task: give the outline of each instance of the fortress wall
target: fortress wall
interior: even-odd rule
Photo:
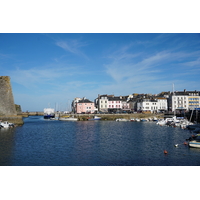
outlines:
[[[0,115],[17,115],[16,109],[15,107],[13,95],[10,81],[10,77],[8,76],[0,76]]]
[[[14,100],[11,85],[10,81],[10,77],[8,76],[0,76],[0,120],[5,121],[9,121],[7,122],[13,123],[17,125],[21,125],[24,123],[22,117],[23,116],[17,116],[16,105],[15,107]],[[21,108],[18,106],[17,106],[20,113]]]

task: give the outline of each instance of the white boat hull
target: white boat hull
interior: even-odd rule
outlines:
[[[119,118],[120,119],[116,119],[116,121],[120,121],[127,122],[128,120],[127,119]]]
[[[4,122],[0,122],[0,125],[4,128],[14,127],[14,124],[10,123],[6,121]]]
[[[200,142],[196,141],[190,141],[188,145],[190,146],[188,147],[191,147],[200,148]]]
[[[96,120],[101,120],[101,117],[95,116],[93,117],[95,118],[88,118],[89,121]]]
[[[77,121],[79,119],[77,118],[70,117],[66,118],[59,118],[60,121]]]

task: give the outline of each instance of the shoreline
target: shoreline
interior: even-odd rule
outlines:
[[[23,125],[24,124],[23,117],[18,115],[2,115],[4,116],[0,116],[0,120],[5,121],[9,121],[7,122],[12,123],[16,125]]]

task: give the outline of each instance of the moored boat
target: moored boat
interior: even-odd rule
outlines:
[[[144,118],[143,118],[139,120],[142,122],[146,122],[148,120]]]
[[[190,141],[188,143],[189,147],[191,147],[200,148],[200,134],[195,134],[197,135],[194,135],[188,139],[186,140]]]
[[[140,119],[138,118],[135,119],[136,122],[140,122]]]
[[[52,120],[59,120],[59,114],[57,113],[56,112],[55,117],[49,119]]]
[[[153,117],[152,121],[158,121],[158,118],[154,117]]]
[[[12,123],[10,123],[6,121],[2,122],[0,122],[0,127],[5,128],[14,127],[14,124]]]
[[[95,116],[92,118],[88,118],[89,121],[96,120],[101,120],[101,117]]]
[[[200,128],[200,124],[189,124],[191,125],[187,125],[186,128],[190,130],[195,130],[196,128]]]
[[[55,116],[55,112],[53,108],[45,108],[44,111],[44,119],[48,119],[56,117]]]
[[[158,120],[156,123],[156,124],[161,126],[166,125],[167,122],[163,119],[162,120]]]
[[[59,120],[62,121],[78,121],[78,118],[72,117],[60,117]]]
[[[188,143],[189,147],[191,147],[200,148],[200,139],[196,140],[192,140]]]
[[[129,120],[123,118],[119,118],[115,120],[117,121],[121,121],[125,122]]]

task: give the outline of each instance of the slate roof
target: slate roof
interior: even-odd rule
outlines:
[[[83,99],[77,102],[80,103],[95,103],[87,99]]]

